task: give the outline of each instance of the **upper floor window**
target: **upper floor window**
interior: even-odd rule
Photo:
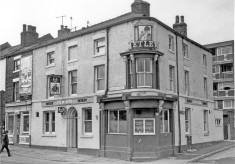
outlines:
[[[169,68],[169,79],[170,87],[170,91],[175,92],[176,92],[175,83],[175,67],[170,65]]]
[[[127,123],[126,110],[113,110],[108,112],[108,132],[111,133],[127,133]]]
[[[14,60],[14,71],[18,71],[20,68],[20,59],[16,59],[18,60]]]
[[[103,90],[105,89],[105,65],[98,65],[100,66],[96,66],[95,69],[96,76],[94,77],[96,77],[95,82],[96,80],[96,91]]]
[[[189,58],[188,53],[188,45],[187,45],[183,43],[183,52],[184,58],[188,58],[187,59]]]
[[[70,46],[68,49],[68,61],[72,61],[77,60],[78,53],[78,49],[77,45],[73,45],[75,46]]]
[[[223,109],[229,109],[234,108],[234,100],[224,100],[223,103]]]
[[[207,66],[207,61],[206,54],[203,54],[203,66],[207,67],[205,66]]]
[[[87,109],[83,109],[83,134],[92,133],[92,109],[90,108],[85,108]]]
[[[188,95],[189,95],[190,91],[189,82],[189,71],[185,70],[185,94]]]
[[[69,95],[77,94],[77,70],[72,70],[74,71],[69,71]]]
[[[137,87],[152,87],[152,59],[150,58],[137,58],[136,61],[136,65],[137,81]]]
[[[151,40],[152,40],[152,27],[147,25],[146,26],[140,25],[141,26],[136,26],[135,28],[136,40],[142,41]]]
[[[20,100],[19,93],[19,81],[17,81],[13,83],[13,94],[14,102],[19,101]]]
[[[169,46],[168,44],[169,47],[168,48],[170,51],[174,51],[174,37],[170,35],[169,36]]]
[[[208,96],[208,92],[207,89],[208,91],[207,83],[207,79],[208,78],[204,77],[204,97],[207,98]]]
[[[47,53],[47,66],[53,65],[54,63],[55,58],[54,57],[54,51],[52,52]]]
[[[105,38],[100,38],[102,39],[98,39],[94,41],[95,46],[95,50],[93,51],[95,51],[95,55],[101,55],[105,54]]]
[[[217,55],[221,55],[232,54],[232,46],[227,46],[223,47],[217,48]]]
[[[133,65],[131,60],[129,60],[129,75],[130,87],[133,88],[134,86],[133,72]]]
[[[221,72],[228,72],[233,71],[233,64],[223,64],[225,65],[220,65],[220,68]]]

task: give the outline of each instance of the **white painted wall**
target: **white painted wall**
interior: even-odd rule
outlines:
[[[0,59],[0,91],[3,90],[5,91],[5,80],[6,74],[5,76],[6,72],[6,59],[2,59],[1,61]]]

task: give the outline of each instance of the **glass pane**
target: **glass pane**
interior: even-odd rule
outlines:
[[[144,128],[143,120],[135,120],[135,133],[142,133],[145,131],[143,130]]]
[[[8,118],[8,130],[10,134],[13,134],[13,128],[14,120],[14,116],[12,115],[11,114]]]
[[[154,121],[152,120],[145,120],[145,133],[154,133]]]
[[[98,90],[104,90],[105,88],[105,80],[103,78],[102,80],[98,80]]]
[[[189,132],[189,122],[187,120],[185,123],[185,132]]]
[[[85,112],[85,120],[92,120],[92,110],[90,109],[86,109]]]
[[[54,123],[55,119],[55,112],[52,112],[52,120]]]
[[[126,111],[119,111],[119,133],[127,133],[127,122],[126,115]]]
[[[137,72],[144,72],[144,58],[138,58],[137,61]]]
[[[138,81],[137,82],[138,86],[144,86],[144,73],[138,73],[137,75],[137,79]]]
[[[45,123],[45,132],[49,132],[49,122],[47,123]]]
[[[152,60],[148,58],[146,59],[145,60],[145,72],[152,72],[151,65],[152,67],[151,61]]]
[[[53,122],[52,125],[52,132],[55,132],[55,122]]]
[[[118,131],[118,111],[110,111],[109,114],[109,133],[117,133]]]
[[[105,67],[103,66],[98,66],[97,69],[97,78],[100,79],[100,78],[103,79],[105,75]]]
[[[145,81],[146,79],[145,83],[146,82],[145,86],[152,86],[152,73],[146,73],[145,76]]]
[[[85,133],[93,132],[92,131],[92,121],[86,121],[85,124]]]
[[[168,126],[169,122],[168,117],[168,112],[166,109],[164,112],[164,132],[168,132]]]
[[[71,71],[71,83],[77,82],[77,71]]]
[[[23,130],[24,132],[28,132],[29,130],[29,116],[27,115],[22,118],[24,118],[23,123]]]
[[[49,113],[45,113],[45,122],[49,122]]]
[[[69,60],[72,60],[77,59],[77,54],[78,56],[77,51],[77,46],[71,46],[73,47],[69,47]]]
[[[71,95],[72,94],[76,94],[77,92],[77,83],[71,85],[72,89]]]

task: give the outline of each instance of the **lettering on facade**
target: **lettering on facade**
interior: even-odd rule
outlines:
[[[140,48],[154,48],[158,49],[159,47],[159,42],[146,40],[147,41],[133,41],[130,43],[131,47],[131,49]]]
[[[206,102],[204,102],[200,100],[186,99],[186,103],[189,104],[197,105],[202,106],[208,106],[208,103]]]
[[[82,103],[87,102],[87,99],[85,98],[83,99],[78,99],[77,102]]]
[[[50,106],[53,105],[53,102],[46,102],[46,104],[45,102],[46,106]]]

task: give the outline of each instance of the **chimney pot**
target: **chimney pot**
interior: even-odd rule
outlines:
[[[184,23],[184,16],[181,16],[181,23]]]
[[[179,16],[177,14],[175,22],[177,25],[179,22]]]
[[[26,30],[26,24],[23,24],[23,32],[27,31]]]

